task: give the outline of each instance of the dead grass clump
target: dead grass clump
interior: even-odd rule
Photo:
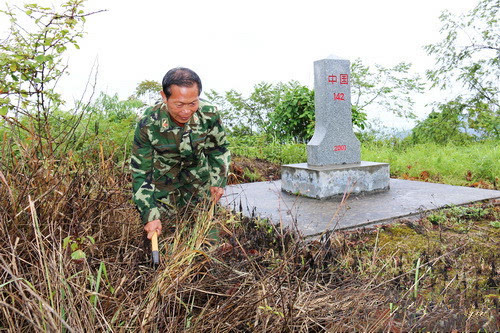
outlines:
[[[268,228],[258,227],[259,223],[245,219],[233,219],[233,224],[228,224],[228,215],[221,212],[214,221],[207,220],[204,214],[194,216],[195,223],[185,225],[163,242],[164,259],[154,280],[144,300],[141,328],[147,330],[209,332],[251,332],[255,331],[276,332],[290,331],[305,332],[332,330],[353,330],[380,329],[386,326],[390,318],[384,311],[386,296],[369,290],[359,290],[363,285],[354,279],[345,279],[343,283],[325,283],[317,270],[310,268],[310,264],[302,259],[307,245],[305,241],[288,230],[281,231],[275,227]],[[207,237],[212,223],[219,225],[221,242],[214,246],[208,244]],[[272,235],[266,243],[263,236],[258,242],[251,242],[257,231]],[[200,230],[195,234],[194,229]]]
[[[494,266],[498,245],[489,244],[484,252],[477,249],[478,238],[496,240],[498,236],[466,211],[461,213],[465,218],[450,225],[432,218],[421,222],[377,229],[330,233],[317,240],[306,240],[297,233],[256,219],[250,219],[203,204],[178,217],[177,227],[161,235],[160,242],[161,262],[156,271],[149,266],[149,250],[143,250],[142,227],[130,199],[129,179],[126,173],[102,154],[92,163],[77,162],[70,154],[58,159],[44,160],[29,154],[17,152],[3,156],[0,166],[0,328],[15,331],[71,331],[251,332],[398,331],[425,330],[497,330],[498,280]],[[491,220],[490,216],[477,212],[476,217]],[[475,255],[477,264],[467,255],[468,251]]]
[[[137,253],[134,237],[127,238],[129,234],[138,234],[134,215],[130,208],[127,176],[117,168],[111,160],[102,159],[96,163],[77,163],[71,154],[57,158],[43,159],[31,149],[17,146],[16,151],[3,140],[0,167],[0,260],[1,264],[0,327],[18,330],[59,330],[80,331],[92,327],[110,327],[103,310],[97,307],[99,295],[116,275],[111,266],[126,262]],[[129,266],[138,263],[135,259],[125,265]]]

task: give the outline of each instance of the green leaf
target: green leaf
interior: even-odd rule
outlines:
[[[6,106],[4,106],[0,108],[0,115],[3,116],[7,115],[8,111],[8,107]]]
[[[15,71],[17,70],[17,65],[15,64],[11,64],[9,68],[10,68],[10,70],[14,72]]]
[[[35,57],[35,60],[39,63],[41,63],[45,61],[46,59],[47,58],[43,55],[39,55]]]
[[[91,236],[86,236],[92,244],[95,244],[95,239]]]
[[[76,251],[78,248],[78,243],[74,242],[72,242],[70,246],[72,251]]]
[[[68,236],[64,238],[63,241],[63,249],[66,249],[67,248],[69,243],[71,240],[71,236]]]
[[[500,221],[492,221],[494,222],[490,222],[490,225],[494,227],[495,228],[500,228]]]
[[[71,255],[71,257],[73,260],[77,260],[84,259],[86,258],[86,254],[81,250],[76,250],[78,251],[74,251]]]

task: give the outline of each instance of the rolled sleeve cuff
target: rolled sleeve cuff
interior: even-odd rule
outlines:
[[[160,209],[158,207],[154,207],[149,210],[145,211],[142,215],[142,220],[143,224],[146,224],[151,221],[160,219],[161,215]]]

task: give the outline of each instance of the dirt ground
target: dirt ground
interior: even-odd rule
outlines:
[[[279,180],[281,177],[281,166],[263,159],[254,159],[238,156],[233,156],[231,162],[228,183],[233,184],[253,182]]]

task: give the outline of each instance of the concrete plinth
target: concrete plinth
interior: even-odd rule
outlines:
[[[340,196],[347,192],[353,195],[364,193],[380,192],[389,190],[389,186],[390,175],[388,163],[382,163],[362,161],[358,164],[351,164],[324,166],[311,166],[306,163],[283,165],[281,185],[282,190],[288,193],[295,194],[318,199],[325,199]]]
[[[240,212],[245,216],[267,218],[274,223],[280,223],[284,226],[296,228],[305,235],[317,235],[327,230],[348,229],[382,223],[386,223],[403,218],[411,218],[430,211],[451,205],[462,205],[483,200],[500,199],[500,191],[405,180],[391,178],[389,191],[373,195],[366,195],[350,196],[344,203],[339,199],[320,200],[288,194],[281,190],[281,181],[263,182],[226,186],[226,192],[220,203],[230,209]]]

